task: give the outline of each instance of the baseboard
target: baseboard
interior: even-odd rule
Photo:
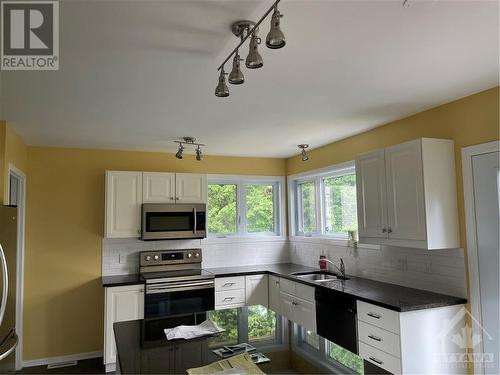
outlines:
[[[22,367],[30,367],[47,365],[62,362],[71,361],[75,361],[102,357],[104,352],[100,351],[94,351],[96,352],[91,352],[75,354],[63,356],[45,358],[32,360],[22,361]]]

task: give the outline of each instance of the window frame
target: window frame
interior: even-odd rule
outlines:
[[[284,194],[284,187],[285,176],[252,176],[230,175],[207,175],[207,198],[208,196],[208,185],[215,184],[223,184],[236,185],[236,222],[237,232],[230,234],[212,233],[208,230],[209,224],[209,218],[207,214],[207,230],[209,239],[234,238],[246,238],[271,237],[275,238],[283,236],[285,232],[285,223],[283,219],[285,217]],[[275,232],[248,232],[247,225],[247,215],[246,188],[250,185],[273,185],[273,191],[274,223]]]
[[[339,177],[351,174],[356,174],[354,160],[344,163],[304,173],[292,175],[288,176],[288,186],[289,198],[288,202],[289,210],[289,231],[292,237],[310,237],[321,238],[344,241],[348,239],[347,233],[341,235],[337,234],[327,234],[325,228],[326,214],[325,216],[326,209],[324,180],[333,177]],[[304,233],[300,227],[301,221],[299,216],[301,211],[300,198],[298,192],[298,186],[307,182],[314,182],[315,187],[316,227],[316,232]]]

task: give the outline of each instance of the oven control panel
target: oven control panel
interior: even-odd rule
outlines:
[[[201,247],[196,249],[170,250],[151,251],[141,252],[140,255],[140,266],[154,266],[161,265],[180,264],[197,263],[201,263],[202,259],[202,251]]]

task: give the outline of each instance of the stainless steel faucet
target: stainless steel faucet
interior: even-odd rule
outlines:
[[[340,274],[339,276],[343,278],[347,277],[346,276],[345,271],[345,265],[342,258],[341,260],[340,258],[340,267],[339,267],[332,261],[326,258],[322,258],[321,261],[324,261],[332,265],[338,270]]]

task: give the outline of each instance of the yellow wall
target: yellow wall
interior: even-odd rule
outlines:
[[[4,168],[5,150],[6,122],[0,120],[0,203],[3,204],[4,188]]]
[[[176,159],[173,154],[159,153],[29,147],[29,164],[28,175],[25,274],[24,331],[24,360],[101,350],[103,341],[103,289],[101,285],[101,245],[104,223],[104,170],[136,170],[261,175],[285,175],[285,159],[271,159],[220,157],[208,157],[198,163],[191,154],[182,160]]]

